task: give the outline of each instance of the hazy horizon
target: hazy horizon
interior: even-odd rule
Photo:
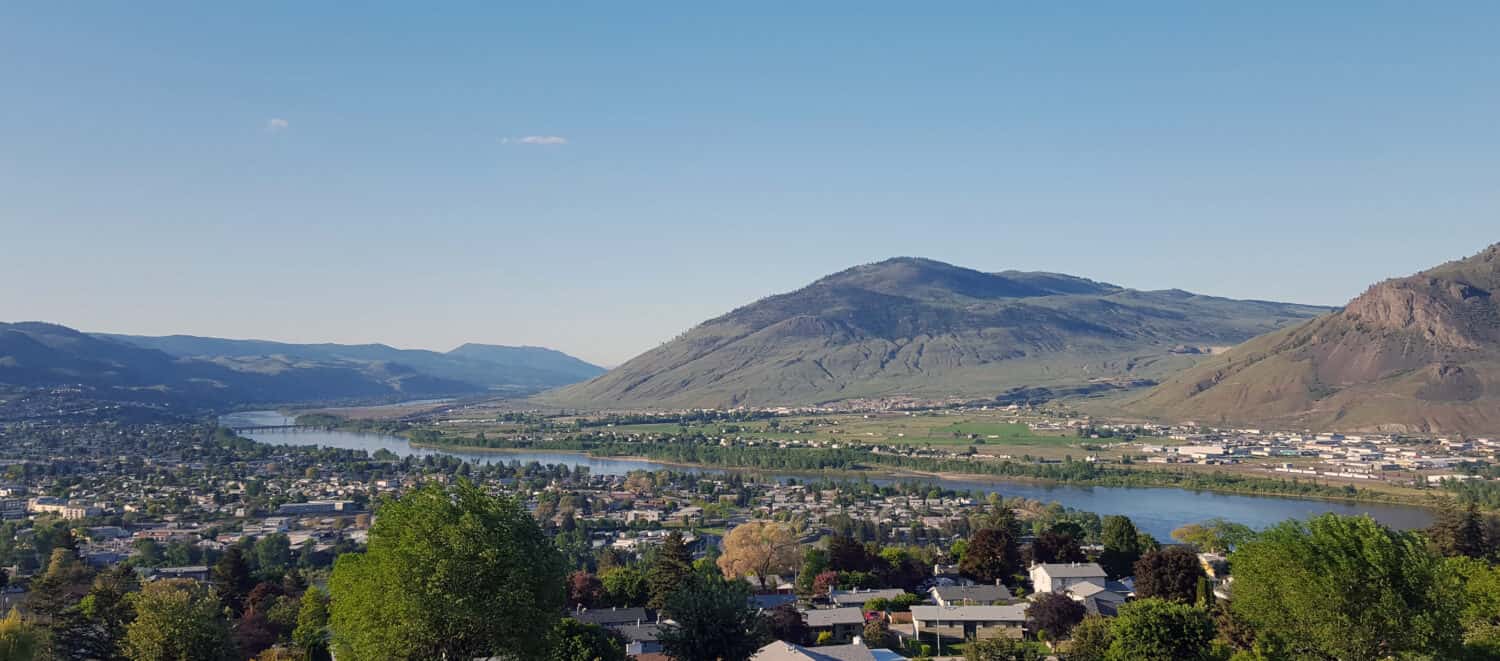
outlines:
[[[981,270],[1053,270],[1130,287],[1339,306],[1374,283],[1472,254],[1499,239],[1500,42],[1492,37],[1500,6],[1484,3],[1218,6],[1166,1],[1115,7],[845,4],[719,8],[690,4],[514,7],[479,4],[443,7],[159,4],[148,12],[128,3],[0,5],[0,85],[15,91],[0,108],[1,318],[50,321],[94,332],[354,343],[446,350],[465,342],[546,346],[614,366],[704,320],[855,264],[914,254]]]

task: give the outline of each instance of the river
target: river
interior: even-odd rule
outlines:
[[[1379,522],[1402,530],[1429,526],[1433,519],[1431,511],[1412,506],[1332,501],[1284,497],[1208,493],[1174,488],[1055,485],[995,479],[922,478],[914,480],[950,489],[1000,493],[1007,497],[1024,497],[1106,515],[1128,515],[1139,529],[1167,541],[1171,530],[1182,525],[1218,517],[1258,529],[1292,518],[1304,518],[1327,512],[1349,515],[1368,513]],[[720,475],[728,471],[714,468],[689,468],[646,460],[591,457],[584,454],[538,451],[504,452],[466,452],[412,447],[406,439],[392,435],[313,429],[243,432],[243,436],[268,444],[315,445],[373,452],[383,448],[400,456],[449,455],[478,463],[509,462],[556,464],[588,468],[591,474],[620,475],[636,470],[676,470]],[[289,425],[293,420],[275,411],[252,411],[224,415],[219,422],[229,427]],[[768,479],[807,479],[807,475],[758,473]],[[888,484],[897,481],[890,478],[871,477],[871,483]]]

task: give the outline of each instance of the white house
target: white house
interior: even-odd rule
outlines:
[[[1107,574],[1098,563],[1067,563],[1047,564],[1034,564],[1030,570],[1034,593],[1067,593],[1076,585],[1087,583],[1102,589],[1106,587]]]

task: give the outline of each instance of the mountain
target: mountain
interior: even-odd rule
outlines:
[[[1500,431],[1500,300],[1500,243],[1476,255],[1409,276],[1375,284],[1340,311],[1252,340],[1166,381],[1127,407],[1146,415],[1205,423],[1240,422],[1295,428],[1402,431],[1443,433]]]
[[[518,347],[478,344],[466,344],[446,353],[423,350],[398,349],[381,344],[346,345],[336,344],[298,344],[256,340],[240,340],[177,335],[156,337],[123,335],[100,335],[138,346],[159,350],[176,357],[235,362],[262,360],[309,361],[353,365],[400,364],[430,376],[476,385],[472,390],[497,389],[534,391],[582,381],[603,374],[603,369],[556,350],[538,347]]]
[[[455,356],[425,351],[403,351],[380,345],[304,345],[177,336],[160,338],[91,334],[47,322],[0,323],[0,385],[28,388],[83,387],[92,397],[207,408],[235,404],[346,400],[406,399],[479,393],[497,389],[526,392],[577,381],[602,371],[565,355],[540,348],[480,347]]]
[[[1326,312],[1329,308],[1201,296],[1180,290],[1140,291],[1063,274],[1013,271],[987,273],[926,259],[898,258],[841,271],[790,293],[770,297],[706,322],[593,380],[542,394],[540,402],[569,406],[611,408],[807,404],[879,396],[996,397],[1008,390],[1041,387],[1056,390],[1087,388],[1106,382],[1158,378],[1196,362],[1209,348],[1235,344],[1256,335]]]

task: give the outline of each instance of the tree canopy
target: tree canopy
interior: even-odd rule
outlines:
[[[339,556],[330,580],[332,630],[336,650],[343,650],[356,659],[466,659],[496,655],[535,659],[545,655],[548,638],[564,607],[564,570],[561,557],[532,517],[513,499],[488,495],[473,484],[463,481],[449,489],[432,483],[382,505],[370,531],[367,551]]]
[[[1289,521],[1270,528],[1238,550],[1234,560],[1234,595],[1230,609],[1262,635],[1281,637],[1298,654],[1354,661],[1381,659],[1405,652],[1435,654],[1442,658],[1454,658],[1461,643],[1460,613],[1463,597],[1454,572],[1426,550],[1422,539],[1413,534],[1393,531],[1366,517],[1324,515],[1305,522]]]

